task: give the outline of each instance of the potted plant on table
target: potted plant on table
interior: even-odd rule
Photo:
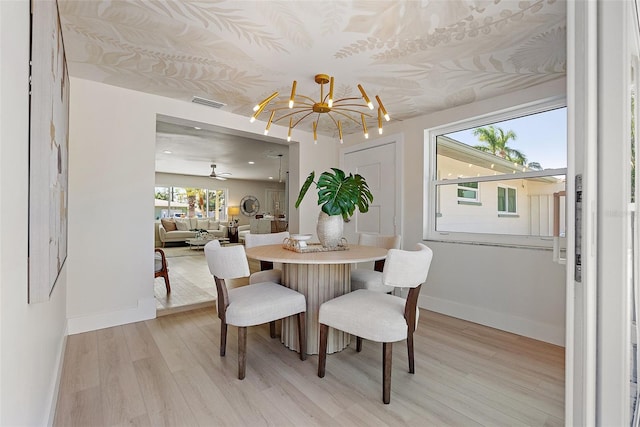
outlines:
[[[331,168],[332,171],[326,171],[321,174],[316,183],[314,170],[309,174],[300,190],[295,206],[298,208],[311,185],[315,184],[318,191],[318,205],[322,205],[318,220],[317,229],[318,238],[323,246],[329,248],[338,246],[342,237],[343,227],[343,222],[348,220],[354,213],[356,208],[362,213],[367,213],[370,204],[373,200],[373,196],[364,177],[358,174],[347,174],[338,168]]]

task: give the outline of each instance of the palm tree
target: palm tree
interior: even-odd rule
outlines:
[[[482,151],[491,153],[502,158],[521,165],[526,165],[527,160],[525,155],[517,149],[514,149],[507,146],[510,140],[515,140],[517,137],[515,133],[511,130],[505,132],[502,128],[491,126],[477,128],[473,130],[473,134],[479,138],[477,139],[485,144],[473,147]]]

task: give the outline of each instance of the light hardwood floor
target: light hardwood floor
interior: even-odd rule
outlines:
[[[328,355],[325,379],[317,378],[317,356],[309,356],[306,361],[300,361],[297,354],[285,348],[278,339],[270,339],[267,325],[249,328],[247,374],[244,381],[237,380],[237,329],[230,326],[226,358],[218,356],[219,323],[213,307],[169,315],[150,320],[76,335],[68,337],[54,426],[160,425],[183,426],[259,426],[266,425],[287,426],[344,425],[373,426],[394,425],[513,426],[518,425],[563,426],[564,372],[564,350],[559,347],[431,312],[422,309],[415,338],[416,374],[408,374],[405,342],[394,344],[391,403],[385,406],[381,400],[382,352],[380,344],[365,341],[362,353],[354,352],[355,343],[340,353]]]

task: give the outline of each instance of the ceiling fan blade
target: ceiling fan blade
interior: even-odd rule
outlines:
[[[228,176],[232,175],[231,173],[227,173],[223,172],[224,173],[218,173],[217,176]]]
[[[214,178],[218,180],[225,181],[228,179],[220,176],[215,176]]]

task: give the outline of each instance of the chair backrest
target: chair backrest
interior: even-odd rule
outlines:
[[[358,243],[360,245],[372,246],[389,249],[399,249],[401,242],[401,235],[381,235],[366,233],[360,233]]]
[[[289,238],[291,234],[287,231],[276,233],[256,234],[250,233],[245,236],[245,247],[248,248],[259,246],[275,244],[282,244],[285,238]]]
[[[221,247],[217,240],[213,240],[205,245],[204,250],[210,272],[212,275],[221,279],[232,279],[250,276],[250,271],[245,251],[244,246],[240,245]]]
[[[387,255],[382,280],[385,285],[397,287],[405,287],[414,288],[422,284],[426,280],[429,270],[433,255],[432,250],[424,244],[418,243],[418,250],[414,251],[409,251],[397,249],[390,249]]]

